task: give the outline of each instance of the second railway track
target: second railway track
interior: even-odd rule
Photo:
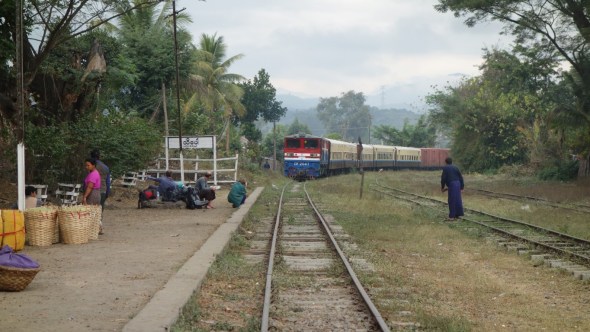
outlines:
[[[583,274],[579,274],[580,278],[590,277],[590,272],[586,273],[590,265],[590,241],[578,238],[528,223],[503,217],[498,216],[488,213],[471,209],[465,209],[465,215],[462,220],[484,227],[497,233],[503,237],[508,238],[523,244],[522,250],[530,250],[523,245],[526,245],[537,253],[542,254],[554,254],[580,264],[584,265]],[[426,206],[436,209],[440,209],[442,215],[442,207],[446,207],[446,202],[382,185],[376,184],[371,186],[373,191],[424,206]]]
[[[582,204],[570,203],[568,204],[553,202],[543,198],[501,192],[497,192],[483,189],[469,188],[467,190],[477,194],[493,197],[521,201],[531,201],[535,202],[555,208],[573,211],[585,214],[590,212],[590,206]]]

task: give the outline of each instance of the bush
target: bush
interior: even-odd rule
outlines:
[[[566,181],[575,179],[577,177],[578,169],[578,160],[570,160],[568,161],[562,161],[555,165],[547,167],[539,171],[537,177],[542,180],[555,180]]]
[[[162,137],[160,132],[146,120],[136,117],[113,115],[108,115],[94,119],[90,117],[82,118],[73,123],[49,124],[38,126],[29,123],[26,128],[25,143],[27,147],[27,182],[50,183],[64,181],[75,183],[81,182],[86,174],[84,167],[84,160],[89,157],[90,151],[95,148],[100,149],[102,159],[110,167],[113,179],[128,171],[142,169],[157,157],[162,145]]]

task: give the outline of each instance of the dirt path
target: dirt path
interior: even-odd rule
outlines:
[[[161,209],[137,209],[134,200],[111,203],[104,213],[105,234],[87,244],[77,245],[56,244],[46,247],[36,247],[26,246],[22,252],[41,263],[42,269],[30,285],[22,292],[0,292],[0,330],[22,331],[119,331],[134,316],[180,267],[234,211],[226,201],[227,191],[219,191],[215,210]]]

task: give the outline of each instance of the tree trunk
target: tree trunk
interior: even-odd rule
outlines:
[[[590,176],[590,152],[585,158],[580,156],[578,159],[579,161],[578,178],[584,178]]]
[[[226,133],[226,152],[229,157],[230,138],[230,133],[231,123],[228,119],[228,123]]]

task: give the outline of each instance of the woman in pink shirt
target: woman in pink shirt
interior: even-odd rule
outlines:
[[[85,190],[83,196],[82,203],[85,205],[100,205],[100,194],[101,180],[99,172],[96,169],[96,159],[92,158],[85,159],[85,167],[89,173],[86,177],[84,182],[85,184]]]

